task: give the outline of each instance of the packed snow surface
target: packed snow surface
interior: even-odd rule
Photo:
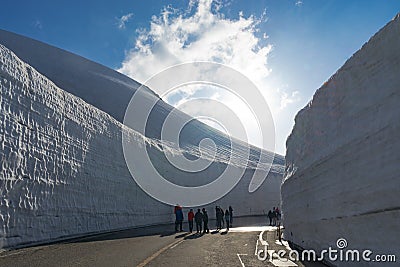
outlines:
[[[370,249],[375,254],[395,254],[400,261],[400,223],[400,200],[399,196],[400,182],[399,176],[400,166],[400,33],[400,17],[398,16],[374,36],[337,71],[315,94],[311,102],[297,114],[293,130],[287,141],[286,167],[284,182],[281,188],[285,230],[285,238],[305,249],[314,249],[318,251],[331,247],[337,250],[336,241],[340,238],[346,238],[349,249]],[[361,264],[358,262],[337,262],[330,263],[340,266]],[[373,262],[363,262],[363,266],[377,264]]]

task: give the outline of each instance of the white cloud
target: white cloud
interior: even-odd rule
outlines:
[[[163,69],[172,65],[184,62],[200,60],[205,61],[212,61],[226,64],[239,70],[251,78],[259,79],[267,76],[270,72],[267,64],[267,56],[272,49],[272,45],[261,45],[255,34],[260,20],[254,16],[244,17],[242,12],[238,19],[228,19],[222,14],[214,11],[219,10],[219,6],[213,6],[215,2],[208,0],[202,0],[197,3],[191,2],[195,12],[187,11],[183,12],[170,8],[166,8],[162,11],[160,16],[153,16],[149,30],[142,30],[139,34],[135,46],[127,55],[119,71],[132,77],[142,82]]]
[[[221,12],[222,6],[221,1],[203,0],[196,1],[190,0],[187,10],[165,7],[158,16],[152,16],[149,29],[139,29],[134,47],[128,51],[119,71],[140,82],[145,82],[148,78],[173,65],[185,62],[200,61],[208,61],[222,63],[239,71],[249,78],[259,89],[266,99],[275,120],[282,119],[285,109],[300,99],[299,93],[278,89],[283,86],[270,78],[271,70],[268,64],[268,57],[273,49],[272,45],[266,43],[268,36],[260,27],[267,19],[266,10],[258,17],[254,15],[246,16],[241,11],[236,18],[228,18]],[[226,95],[221,95],[217,98],[222,102],[227,103],[241,115],[243,120],[252,120],[249,113],[243,112],[236,100],[229,99]],[[182,93],[183,98],[192,99],[197,90],[192,88]],[[186,100],[175,98],[176,102],[169,102],[173,105],[182,105]],[[258,143],[259,138],[251,131],[250,135],[255,136],[251,143]],[[277,135],[281,131],[288,132],[286,125],[284,129],[277,129]],[[150,88],[156,91],[158,88]],[[192,115],[197,113],[193,110]]]
[[[125,29],[125,26],[128,21],[133,17],[133,13],[129,13],[125,15],[124,15],[119,18],[117,18],[118,24],[118,28],[121,29]]]
[[[303,1],[299,0],[297,1],[296,1],[295,5],[298,6],[302,6],[303,5]]]
[[[290,104],[295,103],[300,101],[300,95],[299,91],[293,91],[295,92],[291,92],[290,96],[287,92],[282,92],[280,105],[280,109],[284,109],[285,108]]]

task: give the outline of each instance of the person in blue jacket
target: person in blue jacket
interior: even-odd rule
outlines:
[[[182,209],[183,208],[178,205],[176,206],[175,207],[175,218],[176,216],[175,225],[175,231],[178,232],[178,225],[179,227],[179,231],[183,232],[182,225],[184,218]]]

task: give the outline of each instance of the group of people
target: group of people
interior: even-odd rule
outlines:
[[[193,232],[194,222],[196,223],[196,229],[197,233],[209,233],[209,229],[208,224],[209,219],[208,214],[204,207],[201,211],[199,208],[195,214],[192,208],[188,213],[188,218],[189,230],[191,234]],[[232,225],[233,221],[233,209],[230,205],[229,208],[224,211],[220,206],[215,206],[216,222],[216,229],[220,230],[226,227],[227,231],[229,231],[229,229]],[[175,219],[175,232],[183,231],[183,226],[184,216],[183,211],[181,206],[176,205],[174,209]],[[273,207],[273,209],[268,211],[269,225],[272,226],[278,226],[281,219],[281,213],[278,207]]]
[[[208,216],[207,212],[204,207],[202,210],[202,212],[201,213],[199,208],[195,214],[193,213],[193,209],[190,209],[189,213],[188,214],[189,230],[192,234],[193,228],[193,218],[196,223],[196,229],[197,233],[209,233],[208,222]]]
[[[268,215],[267,215],[269,219],[269,225],[272,226],[277,226],[279,221],[280,221],[281,217],[281,213],[278,207],[273,207],[273,211],[269,210]]]
[[[222,230],[220,229],[224,228],[224,220],[225,218],[226,225],[226,229],[229,230],[229,227],[232,225],[233,221],[233,209],[231,206],[224,212],[222,208],[218,206],[215,207],[216,213],[216,224],[217,230]]]
[[[193,231],[194,221],[196,224],[196,229],[197,233],[209,233],[208,220],[209,222],[208,213],[204,207],[201,211],[199,208],[195,214],[192,208],[188,213],[188,218],[189,230],[191,234]],[[231,206],[224,212],[222,208],[216,205],[216,210],[217,230],[221,230],[224,225],[224,218],[226,223],[226,229],[229,230],[229,228],[232,224],[233,220],[233,209]],[[181,206],[176,205],[174,209],[175,219],[175,232],[183,231],[182,226],[184,220],[184,216],[183,211]]]

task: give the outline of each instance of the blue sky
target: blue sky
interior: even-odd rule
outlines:
[[[294,116],[311,98],[314,92],[355,52],[375,33],[394,17],[400,10],[400,0],[380,0],[351,1],[327,0],[287,0],[241,1],[235,0],[213,2],[208,8],[206,0],[202,0],[203,5],[193,1],[100,1],[15,1],[3,0],[0,9],[0,28],[27,36],[67,50],[112,68],[117,69],[137,80],[142,81],[169,65],[192,60],[212,60],[232,66],[250,77],[263,92],[269,104],[275,120],[276,136],[276,153],[285,154],[285,141],[292,128]],[[171,96],[171,104],[178,105],[182,100],[183,96],[189,99],[202,94],[193,92],[181,92],[180,97]],[[220,93],[205,93],[223,102],[228,98]],[[227,35],[240,37],[232,41],[221,34],[221,28],[225,28]],[[201,29],[186,26],[190,21],[205,26]],[[180,29],[186,37],[170,33],[175,28]],[[250,142],[259,145],[255,136]],[[196,42],[199,48],[194,50]],[[199,6],[206,10],[199,11]],[[235,100],[230,101],[235,107]],[[197,111],[192,110],[194,117]]]

